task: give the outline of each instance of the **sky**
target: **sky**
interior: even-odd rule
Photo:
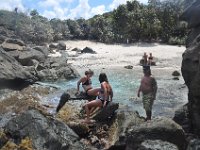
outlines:
[[[1,4],[0,5],[0,9],[8,10],[12,11],[16,7],[18,7],[18,10],[22,12],[28,13],[32,10],[36,8],[40,15],[41,15],[50,19],[54,18],[65,19],[76,19],[81,17],[86,19],[90,18],[95,15],[100,14],[111,11],[121,4],[125,4],[127,0],[0,0]],[[142,3],[146,3],[149,1],[147,0],[137,0]]]

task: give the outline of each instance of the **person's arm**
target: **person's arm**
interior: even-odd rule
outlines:
[[[77,92],[81,91],[80,90],[80,85],[83,81],[84,78],[81,78],[77,83]]]
[[[103,87],[104,95],[104,102],[103,107],[105,107],[108,100],[108,94],[106,86],[106,83],[102,83],[101,86],[102,89]]]
[[[154,101],[156,99],[157,89],[157,82],[154,77],[153,79],[152,77],[152,85],[153,93]]]

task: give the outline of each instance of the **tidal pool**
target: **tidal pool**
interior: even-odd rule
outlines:
[[[93,87],[99,87],[100,85],[98,80],[98,76],[101,72],[105,72],[107,74],[109,81],[113,88],[114,94],[113,101],[118,103],[122,106],[126,105],[130,108],[139,112],[140,115],[144,116],[145,114],[142,104],[142,98],[137,98],[137,93],[142,75],[142,67],[137,67],[133,69],[129,70],[122,67],[118,67],[114,68],[111,68],[93,69],[95,73],[94,77],[92,79],[93,83]],[[172,73],[175,70],[171,68],[157,68],[152,68],[152,73],[157,80],[158,85],[158,89],[157,98],[155,101],[153,108],[153,117],[160,116],[173,117],[175,110],[179,107],[187,103],[187,88],[184,84],[184,80],[180,76],[180,80],[173,80]],[[62,92],[70,88],[76,88],[76,84],[79,79],[68,81],[61,81],[56,83],[50,84],[57,87],[61,90],[48,97],[47,97],[45,101],[54,105],[58,103],[60,95],[62,94]],[[84,76],[84,69],[78,69],[79,73]]]

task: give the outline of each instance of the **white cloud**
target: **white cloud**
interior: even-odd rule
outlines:
[[[22,0],[1,0],[0,5],[0,9],[12,11],[13,10],[17,7],[19,11],[25,11],[25,9],[22,3]]]
[[[105,5],[101,5],[96,7],[95,7],[91,9],[91,13],[94,15],[100,14],[100,15],[106,12]]]
[[[129,0],[113,0],[113,2],[109,5],[109,9],[112,10],[116,8],[121,4],[127,4],[125,3]]]
[[[91,8],[88,2],[88,0],[79,0],[79,2],[78,6],[73,9],[70,10],[70,15],[69,13],[68,18],[72,18],[73,19],[81,17],[88,19],[87,18],[91,17],[91,13],[90,12]]]
[[[113,0],[113,2],[109,5],[109,9],[112,10],[116,8],[120,5],[122,4],[126,4],[127,1],[131,1],[129,0]],[[137,0],[141,3],[146,3],[149,1],[147,0]]]
[[[54,11],[51,11],[45,10],[43,14],[41,14],[45,17],[50,18],[48,19],[56,18],[57,15],[56,14]]]
[[[63,3],[68,4],[73,2],[75,0],[44,0],[39,2],[38,1],[38,5],[41,7],[47,8],[50,7],[57,7],[61,5],[61,3]]]

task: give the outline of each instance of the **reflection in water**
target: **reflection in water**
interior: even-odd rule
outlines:
[[[108,74],[109,81],[113,88],[114,94],[114,101],[119,103],[122,105],[127,105],[133,109],[138,111],[142,115],[144,115],[144,111],[142,105],[142,99],[137,97],[137,92],[140,82],[140,80],[143,74],[140,68],[132,69],[134,70],[129,70],[121,68],[112,69],[104,69],[100,70],[94,69],[95,73],[94,77],[92,79],[93,83],[93,87],[97,87],[100,85],[98,80],[98,76],[102,71]],[[157,68],[153,69],[153,73],[158,83],[158,90],[157,99],[154,104],[153,111],[154,116],[165,116],[172,117],[176,108],[186,103],[187,101],[187,88],[183,85],[184,83],[183,79],[176,81],[172,80],[171,72],[174,70],[160,69]],[[60,87],[61,90],[56,93],[57,94],[52,95],[47,98],[49,103],[56,105],[58,103],[59,97],[66,89],[72,88],[76,88],[76,84],[77,80],[67,81],[56,83],[56,87]],[[84,70],[80,70],[80,74],[84,75]]]

